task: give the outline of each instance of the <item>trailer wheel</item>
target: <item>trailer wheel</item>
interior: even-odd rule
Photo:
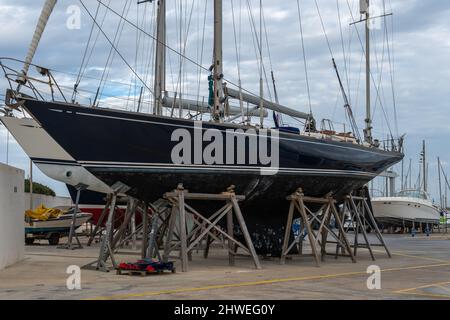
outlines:
[[[55,246],[59,244],[60,236],[59,234],[55,233],[53,233],[53,235],[52,233],[48,239],[50,245]]]
[[[33,238],[25,238],[25,244],[28,245],[32,245],[34,243],[35,239]]]

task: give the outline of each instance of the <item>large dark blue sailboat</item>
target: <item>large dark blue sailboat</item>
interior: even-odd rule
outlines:
[[[172,140],[173,132],[181,127],[194,135],[195,126],[193,121],[130,113],[65,104],[50,103],[33,100],[24,100],[23,106],[68,153],[75,159],[74,166],[83,166],[102,181],[111,186],[119,182],[129,187],[128,194],[139,199],[151,202],[155,201],[181,183],[192,192],[220,193],[232,185],[236,185],[236,193],[245,195],[247,199],[243,206],[250,231],[261,236],[272,232],[277,235],[273,241],[281,241],[281,231],[287,212],[287,204],[286,197],[300,187],[310,196],[323,196],[331,192],[337,198],[359,189],[385,170],[401,160],[403,156],[400,152],[388,151],[347,142],[339,142],[308,137],[297,134],[280,132],[279,137],[279,167],[276,174],[261,175],[261,170],[273,170],[260,164],[225,165],[201,163],[202,164],[174,164],[171,158],[172,152],[178,142]],[[242,129],[242,126],[209,123],[203,123],[202,130],[215,129],[225,137],[226,130]],[[245,146],[246,151],[251,149],[250,145],[251,139],[247,136]],[[260,244],[260,251],[264,252],[264,244]],[[204,142],[202,152],[209,144]],[[226,147],[223,151],[226,157]]]
[[[257,97],[246,97],[241,91],[234,95],[260,104],[261,120],[259,125],[239,124],[223,121],[228,90],[223,83],[222,56],[221,42],[222,36],[222,9],[220,0],[215,0],[215,31],[214,64],[212,68],[211,120],[200,122],[188,119],[163,116],[161,111],[164,107],[165,57],[164,51],[165,23],[165,1],[159,1],[159,7],[154,114],[147,114],[84,106],[73,103],[40,100],[22,95],[18,92],[8,95],[13,99],[7,104],[23,107],[73,159],[72,166],[82,166],[109,186],[119,183],[128,187],[127,195],[152,203],[181,183],[192,192],[221,193],[233,184],[237,193],[247,196],[243,207],[250,232],[256,240],[254,245],[260,253],[277,252],[282,236],[282,227],[286,220],[287,210],[286,197],[300,187],[308,195],[318,197],[331,193],[338,199],[362,187],[382,172],[404,158],[399,146],[395,146],[390,150],[381,150],[372,139],[369,107],[365,143],[349,134],[339,135],[316,130],[312,116],[286,108]],[[302,118],[309,124],[306,132],[279,127],[264,129],[263,115],[265,108]]]

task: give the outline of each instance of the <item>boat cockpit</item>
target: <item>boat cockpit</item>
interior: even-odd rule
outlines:
[[[400,191],[397,195],[397,197],[401,197],[414,198],[425,200],[430,200],[430,197],[428,193],[422,190],[408,189],[409,190],[404,190]]]

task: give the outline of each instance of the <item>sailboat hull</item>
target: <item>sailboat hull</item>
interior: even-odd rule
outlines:
[[[310,196],[323,196],[331,192],[338,198],[360,188],[384,170],[401,160],[404,155],[345,143],[316,139],[295,134],[279,133],[278,144],[279,154],[275,174],[266,174],[274,168],[260,163],[251,164],[250,157],[252,142],[249,136],[245,143],[246,161],[238,165],[228,164],[207,164],[204,158],[200,163],[173,163],[173,152],[179,143],[173,139],[175,131],[181,129],[196,137],[196,122],[188,120],[169,118],[104,109],[82,107],[77,105],[49,103],[26,99],[24,107],[61,146],[81,165],[109,186],[119,182],[129,187],[128,195],[147,201],[155,201],[165,193],[174,189],[181,183],[191,192],[210,193],[221,193],[234,184],[236,193],[247,196],[243,206],[250,232],[262,235],[269,234],[276,228],[282,230],[287,214],[287,204],[286,197],[300,187]],[[247,129],[231,124],[221,124],[202,122],[201,134],[208,130],[221,133],[225,142],[227,130]],[[204,152],[210,142],[201,141],[200,152]],[[282,232],[277,231],[275,238],[281,243]],[[195,152],[195,140],[191,145]],[[223,158],[227,157],[225,146]]]

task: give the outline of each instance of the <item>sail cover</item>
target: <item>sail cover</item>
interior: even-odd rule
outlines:
[[[23,70],[23,74],[26,75],[33,60],[35,54],[43,33],[48,21],[51,14],[58,0],[46,0],[36,27],[36,29],[26,57],[24,66]]]

